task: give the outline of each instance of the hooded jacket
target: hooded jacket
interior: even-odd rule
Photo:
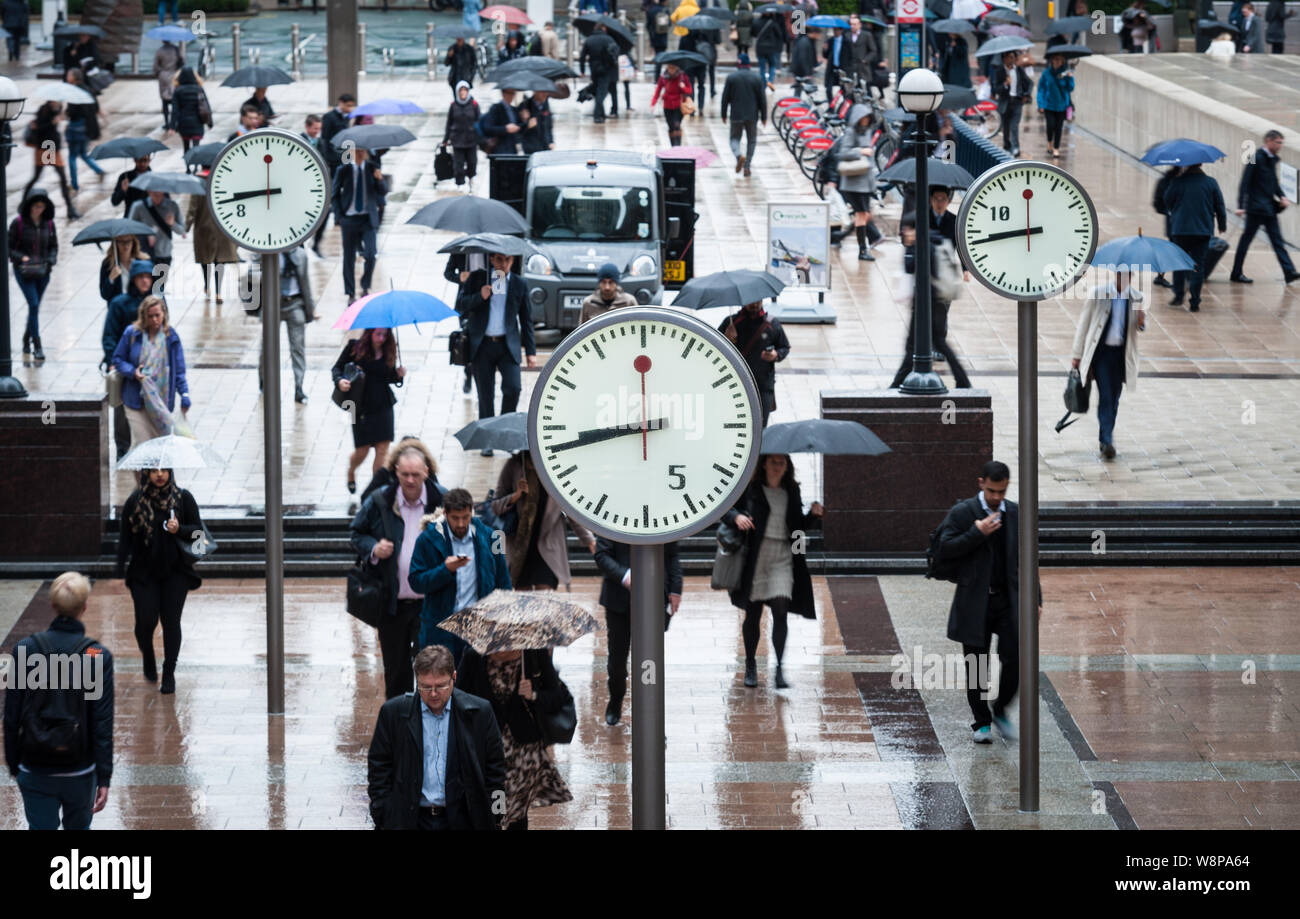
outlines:
[[[43,190],[36,188],[22,203],[19,214],[10,224],[8,241],[10,256],[17,276],[24,255],[32,262],[44,262],[47,276],[50,268],[57,260],[58,248],[56,231],[53,219],[53,203]],[[38,202],[44,202],[45,210],[40,221],[35,221],[31,214],[32,206]]]
[[[871,108],[862,104],[855,104],[849,111],[844,131],[836,141],[832,150],[834,162],[838,170],[839,163],[860,160],[862,156],[861,149],[870,145],[871,136],[870,125],[866,131],[858,132],[857,125],[862,119],[871,115]],[[872,193],[876,186],[876,170],[874,164],[867,172],[856,175],[838,175],[838,187],[841,192]]]
[[[463,80],[456,84],[454,98],[448,112],[443,142],[458,148],[475,147],[478,142],[475,124],[480,116],[480,108],[474,97],[469,83]],[[459,98],[459,91],[462,86],[471,91],[463,103]]]

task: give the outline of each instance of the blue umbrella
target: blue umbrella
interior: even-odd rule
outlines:
[[[145,37],[158,41],[187,42],[197,39],[189,29],[175,25],[165,25],[156,27],[148,31]]]
[[[1142,235],[1123,237],[1108,241],[1097,248],[1092,260],[1092,266],[1120,268],[1134,266],[1141,270],[1168,272],[1195,269],[1195,262],[1182,248],[1166,240],[1142,236]]]
[[[1225,158],[1227,153],[1212,145],[1185,138],[1158,143],[1152,147],[1141,157],[1141,162],[1154,166],[1187,166],[1212,162]]]
[[[829,15],[818,15],[807,20],[806,25],[810,28],[837,28],[847,30],[850,28],[850,24],[844,19]]]
[[[442,301],[422,291],[406,290],[389,290],[366,296],[354,302],[334,325],[335,329],[392,328],[402,325],[429,322],[434,323],[457,315],[454,309]]]
[[[425,110],[413,102],[406,100],[387,98],[381,98],[357,107],[352,112],[352,116],[365,115],[397,115],[424,114]]]

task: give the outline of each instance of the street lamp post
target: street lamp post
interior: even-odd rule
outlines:
[[[938,373],[934,371],[931,308],[931,257],[929,233],[928,197],[928,164],[929,152],[925,129],[925,118],[940,107],[944,91],[942,80],[931,70],[915,69],[906,73],[896,88],[900,107],[915,115],[914,152],[916,159],[915,192],[915,292],[913,326],[913,368],[900,386],[900,392],[911,395],[941,395],[948,392]]]
[[[0,77],[0,155],[3,161],[0,165],[0,261],[4,266],[4,278],[0,288],[0,398],[23,398],[28,395],[21,382],[13,376],[11,340],[9,265],[6,174],[8,163],[13,147],[10,124],[20,116],[24,107],[25,99],[15,83],[7,77]]]

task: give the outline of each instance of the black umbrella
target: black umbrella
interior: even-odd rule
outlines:
[[[106,34],[102,28],[91,24],[66,24],[57,27],[53,30],[53,34],[61,36],[70,35],[88,34],[94,37],[104,37]]]
[[[536,250],[527,242],[517,237],[493,232],[481,232],[459,237],[437,251],[444,254],[451,253],[472,253],[501,254],[513,256],[528,256],[534,254]]]
[[[220,142],[196,145],[185,152],[184,159],[187,165],[207,167],[212,165],[225,144]]]
[[[497,200],[470,195],[461,195],[436,201],[421,208],[407,223],[440,230],[448,230],[472,234],[487,232],[506,234],[521,234],[528,230],[527,222],[513,207]]]
[[[955,187],[965,189],[975,180],[963,167],[932,157],[928,161],[928,187]],[[879,181],[900,184],[914,184],[916,180],[916,165],[914,156],[899,160],[879,175]]]
[[[901,123],[910,123],[916,120],[916,115],[901,108],[892,108],[885,110],[882,114],[887,121]]]
[[[138,221],[122,218],[99,220],[84,228],[72,239],[72,245],[79,245],[112,241],[115,238],[125,236],[146,236],[157,232],[156,228]]]
[[[131,180],[130,187],[145,191],[158,191],[170,194],[191,194],[205,195],[208,187],[202,178],[186,173],[175,173],[148,171]]]
[[[510,90],[532,92],[554,92],[557,88],[555,82],[534,72],[519,71],[512,74],[507,74],[491,82],[497,82],[499,90]]]
[[[450,40],[477,38],[481,32],[470,27],[459,25],[436,27],[436,36],[449,38]]]
[[[1240,29],[1236,26],[1227,22],[1213,19],[1202,19],[1197,22],[1198,31],[1229,32],[1236,35],[1240,35]]]
[[[986,13],[982,20],[1026,26],[1027,22],[1024,17],[1015,11],[1001,8],[995,8]]]
[[[791,13],[794,8],[792,5],[773,3],[768,3],[755,8],[752,12],[756,15],[762,15],[771,13],[780,14]]]
[[[725,7],[712,6],[701,8],[698,15],[703,15],[711,18],[723,20],[727,22],[731,22],[736,20],[736,13],[730,9]]]
[[[387,149],[403,145],[415,141],[417,136],[402,126],[385,124],[368,124],[345,129],[334,136],[332,143],[337,149],[343,149],[349,142],[353,146],[369,150]]]
[[[704,309],[714,307],[736,307],[778,296],[786,285],[778,278],[764,271],[742,270],[722,271],[694,278],[684,284],[673,301],[672,306],[694,309]]]
[[[929,28],[936,33],[951,34],[960,34],[967,33],[974,34],[975,30],[974,26],[967,20],[955,19],[942,19],[932,23]]]
[[[574,78],[580,76],[562,62],[541,56],[528,56],[508,61],[492,69],[485,78],[486,82],[494,83],[506,76],[518,73],[534,73],[551,80],[558,80]]]
[[[809,419],[801,421],[773,424],[762,432],[761,453],[769,454],[818,453],[828,455],[879,455],[893,451],[867,427],[856,421],[821,419]]]
[[[1044,33],[1049,36],[1059,34],[1063,35],[1089,31],[1092,23],[1091,17],[1085,16],[1072,16],[1054,20],[1048,24]]]
[[[608,33],[618,45],[622,53],[630,52],[634,44],[631,32],[616,19],[607,15],[585,14],[572,20],[570,24],[585,36],[591,35],[597,24],[605,26]]]
[[[963,110],[975,106],[978,101],[973,89],[954,84],[944,83],[945,92],[940,107],[945,110]]]
[[[222,81],[221,86],[226,87],[268,87],[274,85],[282,85],[294,83],[293,78],[287,73],[275,67],[259,65],[250,65],[235,71]]]
[[[99,145],[88,155],[94,160],[117,158],[137,159],[156,152],[167,151],[167,147],[158,141],[147,137],[121,137]]]
[[[1066,44],[1046,47],[1044,54],[1047,59],[1054,55],[1061,55],[1069,59],[1078,58],[1092,55],[1094,53],[1090,48],[1083,46]]]
[[[926,7],[939,17],[944,18],[951,16],[952,8],[951,0],[927,0]]]
[[[702,12],[677,21],[676,25],[689,31],[714,31],[724,28],[727,24]]]
[[[694,52],[676,50],[657,55],[655,61],[659,64],[676,64],[680,65],[684,64],[707,65],[709,61],[701,55]]]
[[[528,413],[518,411],[474,421],[454,434],[465,450],[480,449],[488,449],[514,452],[528,449]]]

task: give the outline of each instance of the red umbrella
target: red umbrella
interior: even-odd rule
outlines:
[[[692,146],[678,146],[656,150],[658,157],[694,159],[697,168],[705,168],[717,162],[719,158],[717,154],[705,148]]]
[[[479,14],[482,19],[493,20],[499,19],[512,26],[527,25],[534,23],[523,11],[517,8],[501,4],[495,4],[482,9]]]

